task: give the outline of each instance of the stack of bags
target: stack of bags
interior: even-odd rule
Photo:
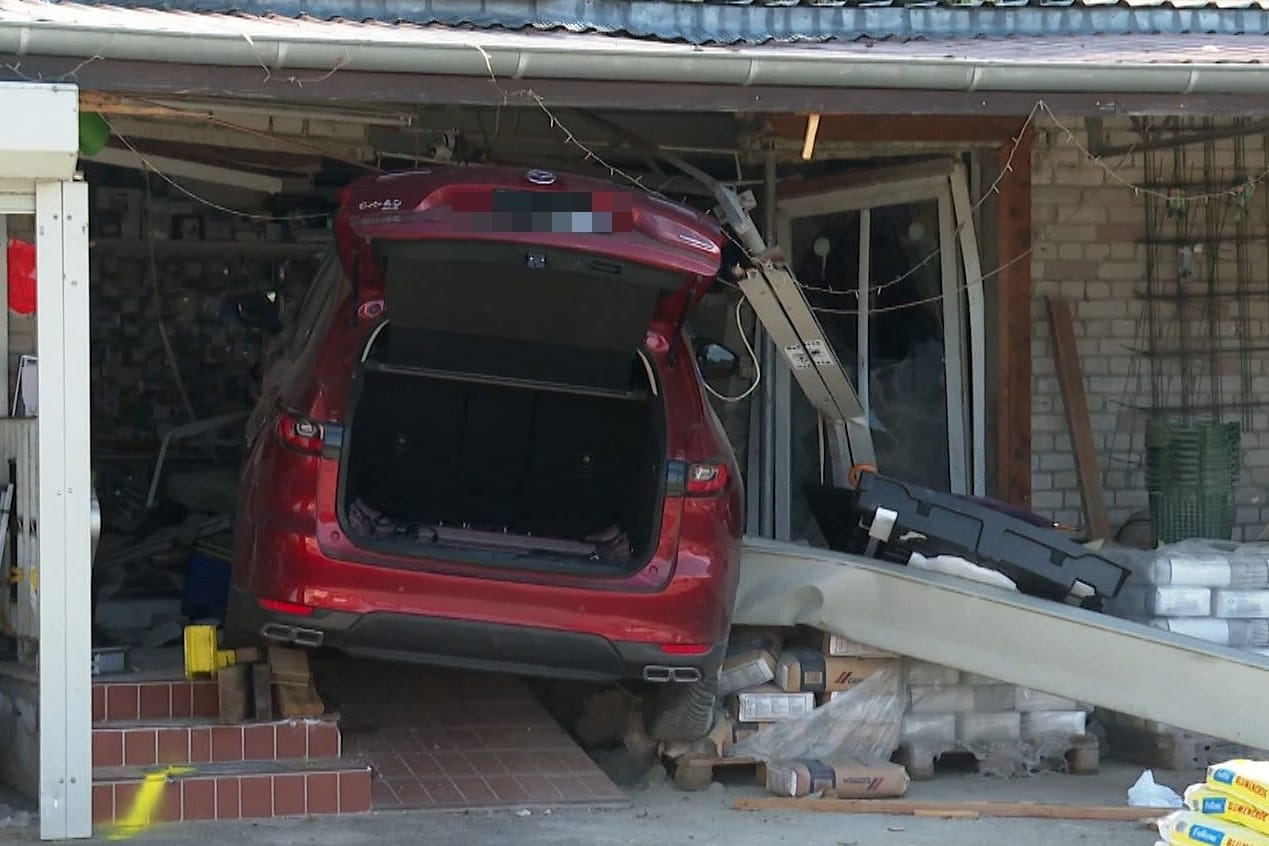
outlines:
[[[1029,771],[1045,764],[1050,759],[1061,759],[1085,733],[1088,708],[1072,700],[944,666],[917,661],[908,661],[904,670],[909,702],[900,733],[904,759],[914,779],[932,777],[934,758],[949,752],[973,753],[984,772],[1005,771]]]
[[[984,772],[1014,773],[1032,771],[1066,755],[1085,734],[1086,708],[1070,700],[950,668],[906,658],[839,636],[807,629],[790,630],[736,627],[719,681],[725,712],[719,719],[712,739],[720,755],[754,757],[768,762],[768,775],[778,771],[784,783],[813,783],[815,779],[802,772],[795,778],[771,762],[849,758],[851,765],[889,761],[897,749],[912,778],[932,778],[934,759],[948,752],[973,753]]]
[[[1189,786],[1184,795],[1185,810],[1175,812],[1158,822],[1162,846],[1184,846],[1216,844],[1231,846],[1269,846],[1269,762],[1237,759],[1209,767],[1205,782]]]
[[[802,633],[776,628],[735,627],[720,677],[720,696],[724,697],[725,711],[722,730],[735,742],[770,724],[805,717],[878,673],[887,672],[899,679],[899,657],[837,636],[811,630]]]
[[[899,657],[814,630],[736,629],[719,680],[726,713],[717,721],[713,739],[721,754],[760,759],[766,763],[766,785],[771,792],[783,796],[823,795],[844,798],[897,797],[907,791],[908,777],[903,768],[888,761],[897,743],[903,705],[901,663]]]
[[[1229,542],[1193,540],[1149,550],[1105,547],[1102,554],[1133,571],[1128,584],[1107,607],[1110,613],[1180,634],[1228,646],[1269,654],[1269,544],[1237,544]]]
[[[1145,623],[1170,632],[1269,656],[1269,544],[1241,544],[1223,541],[1191,540],[1148,550],[1106,546],[1100,553],[1132,570],[1131,578],[1119,596],[1109,603],[1106,611],[1117,616]],[[1147,766],[1174,769],[1206,765],[1229,755],[1248,756],[1253,752],[1168,725],[1116,713],[1099,711],[1098,718],[1105,726],[1111,751],[1119,757]],[[1213,748],[1221,750],[1213,757]]]

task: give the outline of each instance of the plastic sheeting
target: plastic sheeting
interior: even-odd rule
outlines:
[[[867,762],[888,761],[899,742],[900,730],[906,699],[899,662],[893,662],[893,666],[873,674],[848,691],[799,718],[770,724],[749,737],[729,747],[725,754],[730,757],[745,757],[768,761],[858,759]]]

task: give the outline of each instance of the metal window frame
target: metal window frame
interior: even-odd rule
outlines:
[[[862,294],[869,282],[864,261],[865,227],[870,227],[870,209],[888,205],[935,201],[939,209],[940,272],[945,326],[958,328],[946,335],[945,358],[946,362],[949,465],[953,493],[986,493],[985,410],[984,309],[980,261],[965,168],[959,161],[950,158],[874,170],[855,176],[853,185],[777,200],[774,226],[780,246],[790,246],[794,219],[835,212],[859,211],[861,219],[859,367],[856,390],[866,413],[870,413],[867,383],[868,301]],[[793,481],[791,463],[791,416],[792,382],[783,363],[773,375],[770,404],[774,409],[774,538],[788,540]]]

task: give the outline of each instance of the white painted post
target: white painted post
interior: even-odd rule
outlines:
[[[91,836],[91,751],[90,502],[88,197],[86,183],[49,181],[36,184],[37,269],[37,348],[40,359],[39,386],[39,593],[39,706],[41,838],[48,840]]]

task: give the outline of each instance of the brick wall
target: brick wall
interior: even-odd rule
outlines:
[[[1044,296],[1057,293],[1071,300],[1094,437],[1104,473],[1104,490],[1113,530],[1133,512],[1147,507],[1143,466],[1145,415],[1135,408],[1151,404],[1151,360],[1138,352],[1148,345],[1144,303],[1137,296],[1146,278],[1147,248],[1138,241],[1145,236],[1146,198],[1122,182],[1143,186],[1147,181],[1145,154],[1107,158],[1103,167],[1089,159],[1067,133],[1041,118],[1033,162],[1033,439],[1032,476],[1034,509],[1064,522],[1082,522],[1073,456],[1056,375]],[[1265,488],[1269,487],[1269,409],[1250,409],[1252,430],[1243,432],[1243,472],[1237,495],[1236,538],[1256,537],[1269,519]],[[1257,281],[1247,318],[1241,318],[1236,300],[1221,300],[1219,335],[1233,345],[1239,325],[1250,330],[1251,344],[1269,345],[1269,262],[1263,237],[1247,245],[1244,257]],[[1245,383],[1254,386],[1253,396],[1269,397],[1269,351],[1257,351],[1250,354],[1245,374],[1237,356],[1222,356],[1217,371],[1225,399],[1235,404]],[[1249,207],[1247,225],[1252,233],[1269,231],[1268,190],[1260,186]],[[1261,173],[1267,164],[1260,136],[1242,142],[1249,173]],[[1215,146],[1215,165],[1233,179],[1235,142],[1226,140]],[[1140,140],[1127,121],[1107,121],[1111,144],[1130,144]],[[1236,262],[1232,249],[1221,246],[1217,277],[1232,287]],[[1171,364],[1164,399],[1168,404],[1180,402],[1179,364]],[[1176,248],[1161,249],[1163,274],[1176,274]],[[1201,401],[1213,381],[1203,374],[1187,393]],[[1082,124],[1076,119],[1062,119],[1081,144],[1087,143]],[[1190,148],[1190,160],[1202,165],[1202,145]],[[1177,313],[1168,314],[1168,325],[1180,326]],[[1226,419],[1240,420],[1243,412],[1234,408]]]

